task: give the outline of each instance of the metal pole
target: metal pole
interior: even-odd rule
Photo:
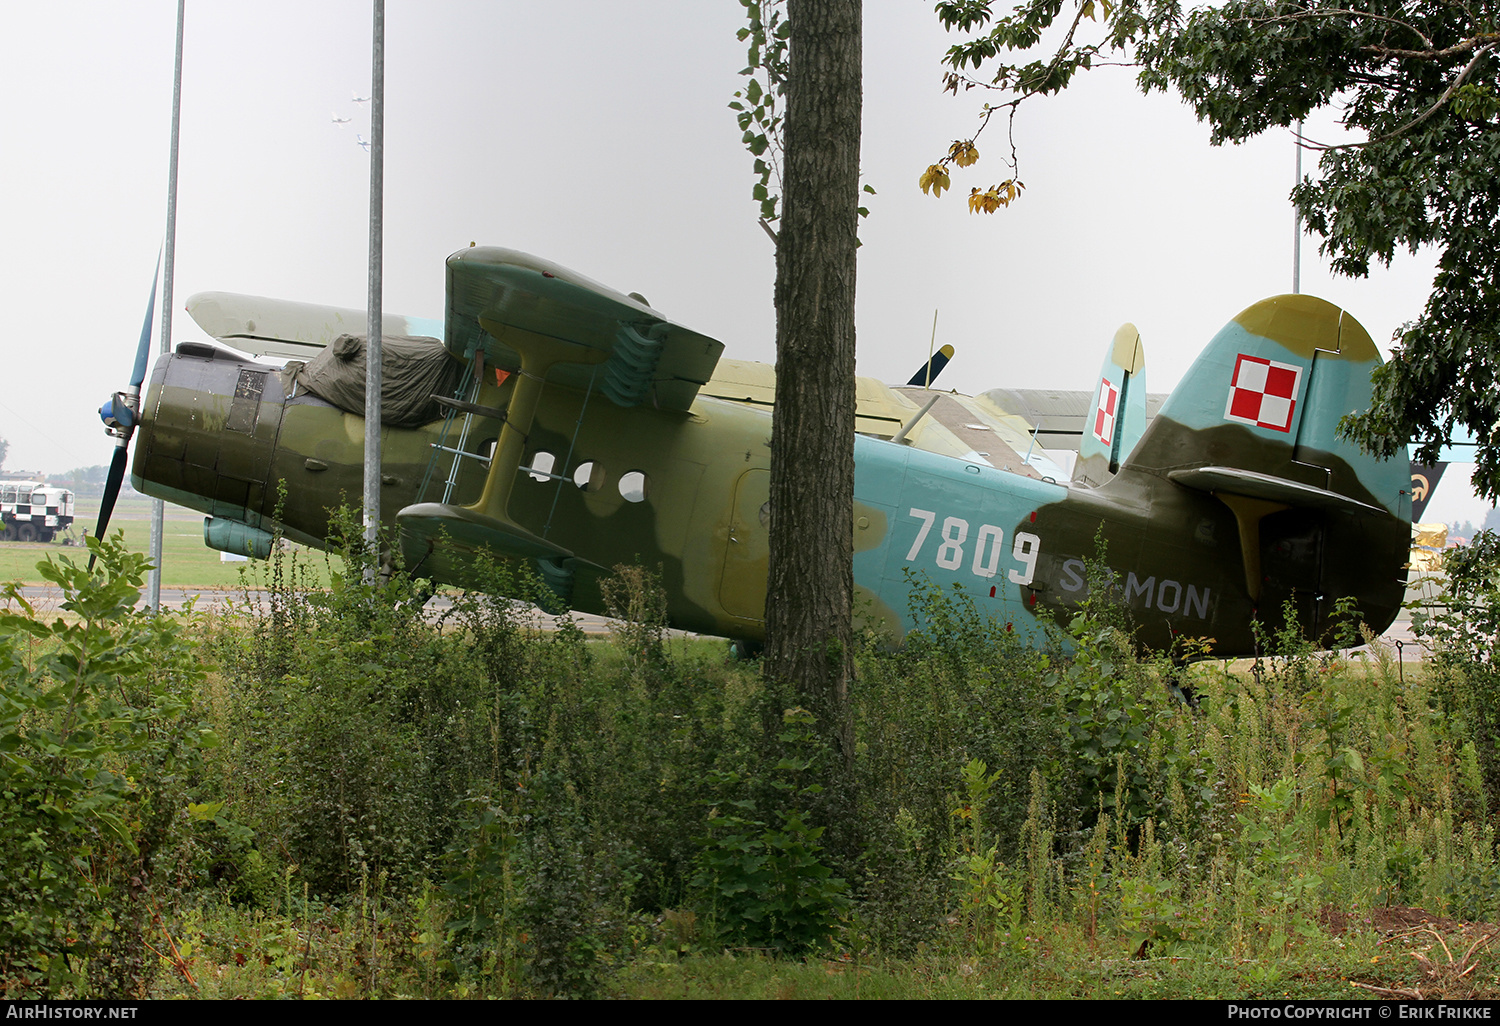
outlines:
[[[363,507],[365,541],[370,557],[365,572],[366,583],[374,583],[379,561],[379,543],[381,468],[380,435],[381,431],[382,337],[383,87],[384,0],[374,0],[372,60],[369,245],[369,277],[367,307],[366,386]]]
[[[1294,234],[1292,288],[1292,294],[1300,294],[1300,247],[1302,235],[1302,226],[1300,210],[1294,203]],[[1302,183],[1302,148],[1303,122],[1298,121],[1295,139],[1295,176],[1294,187]]]
[[[161,306],[161,334],[160,353],[165,355],[171,352],[173,300],[173,279],[175,252],[175,224],[177,199],[181,85],[182,75],[185,8],[185,0],[178,0],[174,81],[171,124],[167,221]],[[164,519],[164,501],[158,498],[152,502],[150,557],[152,567],[148,579],[147,608],[154,613],[160,606],[161,574],[163,551]]]
[[[932,362],[935,345],[935,336],[938,317],[938,309],[935,308],[931,335],[929,347],[929,359],[925,371],[924,388],[930,389],[930,385],[932,377]]]

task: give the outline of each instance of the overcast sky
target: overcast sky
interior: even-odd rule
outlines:
[[[949,43],[926,0],[870,0],[865,4],[863,178],[878,190],[860,234],[859,372],[903,382],[925,357],[935,309],[939,339],[958,348],[942,383],[970,392],[999,386],[1091,388],[1105,345],[1121,322],[1134,321],[1146,342],[1151,390],[1168,391],[1212,335],[1241,308],[1291,288],[1293,142],[1281,131],[1242,147],[1210,148],[1207,131],[1175,97],[1139,95],[1130,68],[1094,70],[1064,96],[1034,101],[1015,122],[1025,194],[1011,209],[986,217],[966,213],[967,190],[1005,179],[1003,124],[980,137],[981,163],[954,175],[953,193],[937,202],[917,190],[918,175],[955,139],[971,135],[983,96],[942,93],[940,58]],[[541,254],[622,291],[640,291],[666,316],[724,341],[729,356],[774,359],[773,254],[749,195],[754,179],[728,104],[745,61],[738,0],[387,2],[385,309],[441,317],[444,257],[473,241]],[[4,164],[0,284],[13,325],[0,404],[0,435],[12,443],[5,468],[53,471],[108,462],[110,447],[94,411],[127,377],[165,220],[175,2],[60,2],[0,5],[0,31],[11,44],[0,74]],[[195,291],[220,290],[364,307],[367,252],[368,114],[370,33],[370,3],[188,0],[173,340],[203,337],[181,306]],[[1433,254],[1421,253],[1359,282],[1331,277],[1310,239],[1303,251],[1302,289],[1346,307],[1385,348],[1395,328],[1420,313],[1432,276]],[[1450,478],[1428,519],[1480,518],[1483,507]],[[1332,138],[1331,117],[1308,134]]]

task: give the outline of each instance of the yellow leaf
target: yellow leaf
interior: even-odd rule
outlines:
[[[950,187],[950,178],[941,164],[933,164],[920,177],[919,184],[924,194],[930,194],[936,197],[940,196],[942,191]]]
[[[979,152],[971,141],[955,141],[950,147],[949,156],[959,167],[969,167],[979,159]]]
[[[1086,0],[1082,7],[1082,12],[1083,16],[1087,17],[1091,20],[1095,20],[1094,0]]]
[[[1008,180],[1000,185],[993,185],[982,193],[977,187],[971,190],[968,204],[971,213],[995,213],[1001,206],[1006,206],[1017,197],[1024,186],[1016,180]]]

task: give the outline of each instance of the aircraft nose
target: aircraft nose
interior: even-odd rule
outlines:
[[[277,370],[247,361],[217,347],[199,343],[184,343],[173,354],[158,361],[141,407],[132,476],[139,490],[207,513],[243,520],[260,507],[274,449],[276,428],[281,394]]]
[[[111,433],[128,432],[134,428],[136,423],[135,414],[122,393],[114,393],[98,410],[102,422]]]

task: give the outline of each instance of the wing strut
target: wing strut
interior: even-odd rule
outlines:
[[[466,507],[442,503],[420,503],[401,510],[397,517],[402,529],[402,547],[409,566],[423,566],[433,559],[445,564],[449,579],[461,579],[461,567],[472,561],[473,554],[485,548],[502,557],[531,559],[546,584],[567,604],[576,560],[571,551],[527,530],[509,518],[508,506],[539,400],[549,372],[561,363],[594,367],[607,361],[611,352],[539,334],[527,333],[509,342],[522,358],[484,488],[477,502]],[[481,326],[494,336],[505,330],[500,324],[481,318]]]
[[[519,351],[522,361],[492,464],[479,500],[467,509],[471,511],[509,524],[508,504],[547,373],[557,364],[597,365],[606,362],[611,356],[610,352],[561,339],[532,334],[528,337],[512,338],[509,343]],[[505,330],[505,326],[480,317],[481,327],[498,338]]]

